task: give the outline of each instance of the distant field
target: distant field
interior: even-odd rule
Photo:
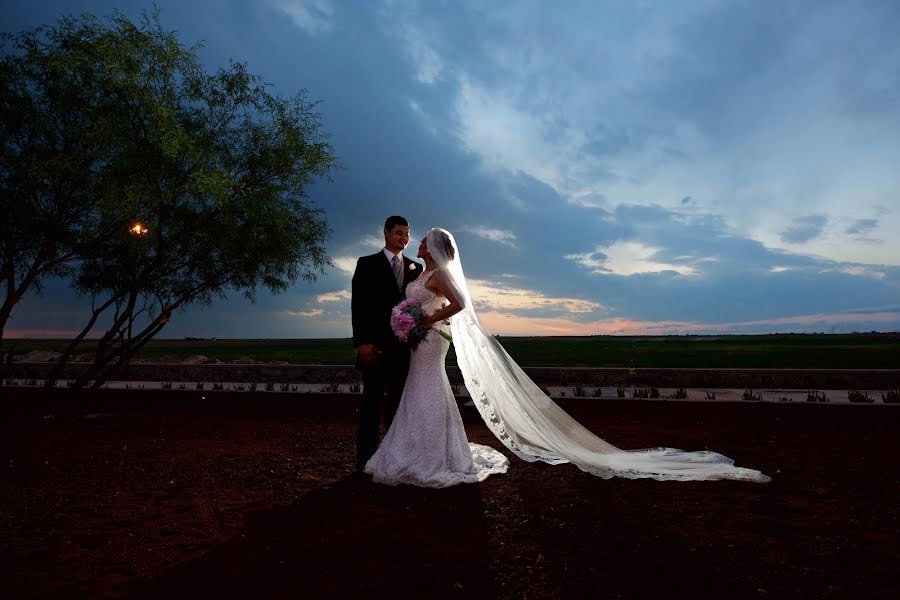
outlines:
[[[745,336],[688,336],[642,337],[600,336],[584,337],[500,337],[500,341],[513,358],[522,366],[692,368],[900,368],[900,333],[885,334],[796,334]],[[160,340],[151,341],[140,354],[141,358],[185,357],[199,355],[217,358],[225,362],[245,357],[260,361],[286,361],[296,364],[353,364],[355,355],[349,339],[278,340]],[[63,340],[5,340],[6,348],[15,345],[15,354],[20,355],[35,350],[62,350],[67,342]],[[93,344],[88,341],[78,352],[90,352]],[[447,363],[456,364],[452,349]]]

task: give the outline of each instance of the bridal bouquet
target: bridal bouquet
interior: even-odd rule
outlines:
[[[393,332],[400,341],[407,342],[414,350],[426,336],[430,328],[422,326],[426,316],[418,301],[411,299],[405,299],[392,309],[391,320],[391,325]],[[453,340],[447,333],[437,330],[440,335],[449,341]]]

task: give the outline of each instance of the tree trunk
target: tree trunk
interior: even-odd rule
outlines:
[[[94,361],[87,370],[76,378],[72,387],[78,389],[83,388],[92,379],[98,375],[115,356],[115,352],[107,353],[106,351],[110,344],[112,339],[117,335],[132,311],[137,297],[137,292],[132,290],[129,297],[129,301],[124,311],[114,322],[110,328],[98,342],[97,351],[96,349]]]
[[[49,375],[46,383],[46,387],[54,387],[65,366],[68,362],[77,347],[94,326],[100,314],[106,310],[117,298],[113,297],[93,312],[92,316],[88,323],[66,349]]]

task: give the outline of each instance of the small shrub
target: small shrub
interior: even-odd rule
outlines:
[[[820,395],[818,391],[811,391],[813,392],[808,392],[806,402],[829,402],[828,398],[825,395],[823,391]]]
[[[196,386],[195,387],[196,390],[200,391],[204,390],[205,386],[206,385],[202,382],[197,382]]]
[[[602,397],[603,391],[601,386],[596,386],[598,387],[595,387],[593,392],[591,397],[598,398]]]
[[[625,388],[619,387],[616,388],[617,398],[625,398]]]
[[[270,392],[275,390],[275,384],[272,382],[266,382],[265,385],[265,390]]]
[[[290,385],[287,383],[282,383],[284,384],[280,384],[280,391],[285,392],[289,391],[290,389]]]
[[[687,399],[687,393],[685,389],[683,388],[679,388],[678,390],[674,392],[671,396],[671,398],[676,399]]]
[[[243,391],[245,390],[245,386],[242,384],[236,384],[233,389],[237,391]]]
[[[451,390],[453,395],[455,396],[459,396],[460,394],[460,385],[451,385]]]
[[[758,402],[762,400],[761,396],[758,394],[754,394],[752,390],[746,389],[741,398],[746,401],[751,401]]]
[[[323,386],[320,391],[328,393],[339,393],[341,390],[339,383],[335,380]]]
[[[788,402],[791,400],[787,397],[782,396],[778,398],[780,402]]]
[[[296,392],[298,390],[298,386],[297,385],[293,385],[292,384],[291,389],[292,392]]]
[[[224,384],[221,382],[217,383],[214,383],[212,387],[213,391],[223,391],[224,389]]]
[[[716,400],[716,396],[715,392],[711,392],[707,391],[706,393],[705,391],[706,399],[709,400]]]
[[[645,399],[650,397],[650,389],[644,388],[635,388],[632,393],[632,398],[638,398]]]
[[[574,385],[573,396],[576,397],[586,397],[587,395],[584,385],[580,384]]]
[[[180,383],[178,387],[179,390],[186,390],[187,386],[188,385],[184,383]]]
[[[249,391],[254,392],[257,390],[257,385],[259,385],[255,382],[249,384]]]
[[[357,381],[352,383],[349,388],[350,393],[352,393],[356,394],[361,393],[361,383]],[[458,385],[457,388],[459,387]]]
[[[874,398],[870,397],[866,392],[862,392],[857,390],[849,390],[848,393],[848,399],[850,402],[861,403],[869,403],[874,402]]]
[[[896,390],[891,390],[886,393],[888,394],[882,394],[882,399],[884,403],[900,403],[900,389]]]
[[[170,381],[163,381],[165,382],[161,382],[161,389],[166,390],[170,390],[172,387],[172,382]]]

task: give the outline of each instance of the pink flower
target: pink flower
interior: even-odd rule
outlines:
[[[411,347],[415,348],[418,344],[428,333],[428,329],[422,326],[425,315],[419,303],[412,299],[405,299],[392,309],[391,320],[391,324],[392,330],[396,337],[401,341],[409,343]]]

